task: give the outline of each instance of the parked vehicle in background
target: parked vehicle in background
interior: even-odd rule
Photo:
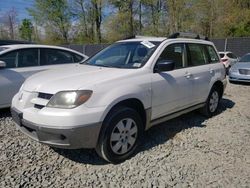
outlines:
[[[6,45],[0,47],[0,108],[8,107],[11,105],[11,101],[13,97],[18,91],[25,79],[33,74],[43,70],[59,68],[61,66],[68,66],[73,63],[77,63],[81,62],[88,57],[76,51],[62,47],[43,45],[24,44],[20,45]]]
[[[145,130],[162,122],[193,110],[201,108],[204,114],[209,117],[215,114],[226,85],[225,67],[220,63],[219,56],[213,43],[207,40],[197,39],[177,38],[178,33],[166,38],[142,37],[119,41],[108,47],[95,55],[83,64],[76,65],[70,72],[65,68],[58,71],[46,71],[35,75],[27,79],[18,93],[12,100],[12,116],[18,127],[23,133],[35,140],[55,147],[66,148],[95,148],[98,154],[106,160],[115,163],[123,161],[133,155]],[[200,38],[196,34],[194,38]]]
[[[227,52],[219,52],[219,54],[223,64],[225,65],[227,72],[228,74],[229,69],[236,63],[238,62],[238,57],[236,55],[229,51],[225,51]]]
[[[250,84],[250,53],[248,53],[241,57],[241,58],[238,63],[237,63],[230,69],[229,74],[229,81],[232,82],[249,82]]]

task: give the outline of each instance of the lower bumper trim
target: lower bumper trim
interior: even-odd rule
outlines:
[[[40,125],[34,123],[26,120],[21,117],[20,112],[13,108],[11,109],[12,113],[12,116],[15,122],[18,129],[26,135],[36,141],[53,146],[54,147],[70,149],[89,148],[95,148],[97,143],[102,123],[100,122],[87,125],[80,126],[67,128],[64,129],[60,127],[58,129],[54,127],[52,128],[48,126]]]

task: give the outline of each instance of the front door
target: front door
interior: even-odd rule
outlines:
[[[184,44],[180,44],[172,44],[166,47],[160,56],[158,61],[173,61],[175,65],[175,69],[171,71],[164,72],[158,73],[154,73],[152,76],[152,120],[159,118],[163,116],[177,111],[185,108],[188,106],[192,105],[193,99],[192,101],[193,89],[193,82],[192,78],[186,70],[185,65],[186,54]]]

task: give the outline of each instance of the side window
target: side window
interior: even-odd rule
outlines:
[[[18,67],[23,67],[38,66],[38,49],[34,49],[30,48],[31,49],[26,49],[18,50]]]
[[[12,51],[14,52],[11,52],[4,54],[0,56],[0,60],[5,62],[6,64],[6,68],[14,68],[16,67],[17,57],[17,51]]]
[[[215,63],[219,62],[219,58],[216,52],[212,46],[207,46],[207,48],[209,55],[209,62],[211,63]]]
[[[205,45],[197,44],[188,44],[188,53],[189,51],[188,60],[188,66],[195,66],[204,65],[208,63],[209,62],[208,57],[208,56],[205,49]]]
[[[229,53],[226,55],[230,58],[237,59],[237,58],[233,53]]]
[[[77,54],[72,53],[73,58],[75,63],[82,62],[80,61],[84,60],[84,57],[81,56]]]
[[[178,43],[176,44],[172,44],[166,47],[160,56],[157,62],[164,61],[173,61],[176,69],[185,67],[184,66],[184,44]]]
[[[62,64],[73,63],[74,61],[73,55],[69,52],[63,50],[53,49],[41,49],[40,52],[41,61],[40,59],[40,65],[51,65]]]

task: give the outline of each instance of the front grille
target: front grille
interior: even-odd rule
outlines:
[[[36,104],[35,103],[34,108],[41,109],[45,107],[46,106]]]
[[[54,94],[42,93],[38,93],[38,98],[40,98],[50,100],[53,95]]]
[[[47,103],[48,102],[49,102],[49,101],[53,95],[54,94],[43,93],[39,92],[37,98],[37,99],[41,98],[40,99],[48,101],[46,102],[44,103],[43,101],[42,104],[40,100],[39,102],[37,101],[33,101],[34,107],[34,108],[39,109],[41,109],[45,107]]]
[[[243,75],[250,75],[250,69],[239,69],[239,73]]]

